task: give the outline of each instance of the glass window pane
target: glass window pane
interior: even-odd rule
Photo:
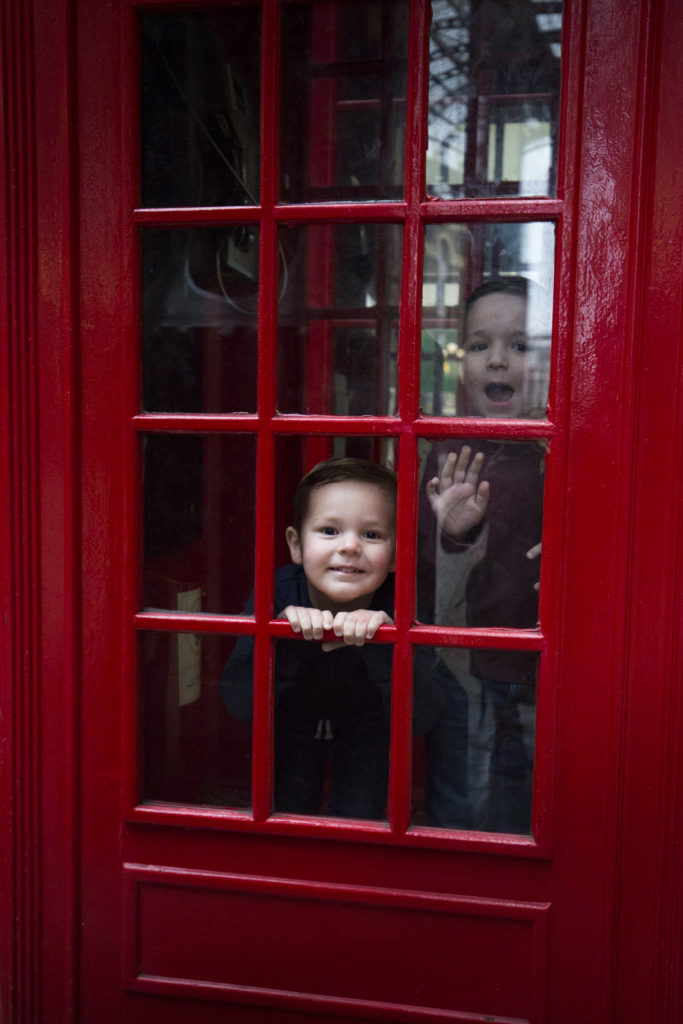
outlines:
[[[150,207],[257,205],[259,194],[260,46],[260,5],[241,4],[221,11],[146,13],[141,16],[141,129],[142,205]]]
[[[408,3],[404,0],[303,3],[282,5],[281,156],[281,197],[284,202],[386,200],[403,196],[406,79],[408,36]]]
[[[256,412],[257,344],[258,228],[247,224],[217,229],[161,230],[148,228],[142,232],[142,361],[143,385],[142,406],[144,412]]]
[[[281,228],[281,276],[278,324],[278,412],[322,414],[387,415],[394,413],[396,405],[396,360],[402,252],[402,229],[396,225],[357,224],[315,225]]]
[[[438,827],[512,833],[526,835],[531,833],[532,783],[533,778],[537,657],[535,653],[473,649],[440,648],[436,652],[438,671],[445,699],[441,713],[426,734],[415,738],[413,756],[413,823]],[[416,689],[416,714],[419,709]]]
[[[234,637],[167,632],[145,632],[140,635],[142,738],[142,761],[141,784],[143,800],[247,808],[251,801],[251,725],[226,712],[220,698],[218,683],[222,669],[236,644]]]
[[[554,226],[550,223],[430,224],[426,226],[423,286],[421,399],[423,412],[430,415],[487,416],[499,418],[543,418],[547,402],[551,347],[554,258]]]
[[[424,456],[418,509],[418,617],[421,621],[453,626],[535,628],[538,620],[538,590],[546,449],[546,442],[455,438],[422,446]],[[497,652],[478,652],[477,658],[496,662]]]
[[[427,193],[444,198],[521,195],[554,195],[556,187],[557,139],[560,75],[561,0],[539,3],[526,0],[434,0],[430,47],[429,142],[427,157]]]
[[[143,607],[234,614],[240,613],[253,585],[255,532],[254,528],[256,443],[252,436],[179,434],[149,434],[143,438],[144,468],[144,518]],[[194,601],[191,609],[185,607],[188,600]]]
[[[384,644],[353,646],[342,642],[320,643],[313,640],[283,640],[276,644],[274,726],[274,812],[379,820],[385,817],[388,785],[392,648]],[[277,589],[282,589],[284,581],[280,578]]]

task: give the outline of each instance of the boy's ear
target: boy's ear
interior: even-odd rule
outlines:
[[[289,547],[291,559],[295,564],[302,564],[303,558],[301,545],[298,533],[293,526],[289,526],[286,530],[286,540]]]

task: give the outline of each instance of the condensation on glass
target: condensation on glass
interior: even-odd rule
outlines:
[[[422,364],[421,403],[424,414],[462,417],[469,415],[537,419],[545,416],[549,382],[553,310],[554,224],[545,222],[428,224],[425,231],[422,322]],[[499,290],[499,297],[468,304],[482,287]],[[478,362],[483,365],[477,387],[471,372]]]
[[[280,298],[278,310],[278,340],[277,405],[280,413],[355,415],[391,415],[396,407],[398,322],[402,255],[402,229],[399,225],[350,223],[287,226],[280,229]]]
[[[285,203],[332,201],[385,200],[403,197],[404,187],[407,55],[408,51],[408,0],[357,0],[353,2],[296,3],[282,5],[280,153],[280,199]]]
[[[443,647],[435,651],[438,678],[442,682],[445,704],[436,724],[424,736],[416,735],[413,745],[412,821],[414,825],[527,835],[531,834],[532,791],[534,764],[537,654],[527,652]]]
[[[142,232],[142,411],[147,412],[235,413],[256,411],[257,356],[257,315],[259,232],[255,225],[242,224],[217,228],[162,229],[146,228]]]
[[[217,9],[168,12],[146,12],[141,15],[141,205],[148,207],[242,206],[259,204],[260,45],[260,4],[240,4]]]
[[[554,195],[556,191],[562,0],[433,0],[430,45],[429,111],[427,167],[427,192],[441,198],[504,196]]]

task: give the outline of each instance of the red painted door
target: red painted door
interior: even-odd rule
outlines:
[[[649,524],[646,483],[630,469],[654,456],[653,436],[665,436],[680,458],[680,392],[660,411],[647,383],[661,353],[647,341],[680,320],[680,300],[658,283],[665,235],[661,195],[673,202],[676,136],[665,138],[679,17],[674,5],[624,5],[613,0],[558,3],[282,2],[168,5],[86,2],[77,6],[75,107],[78,124],[78,276],[71,301],[78,330],[79,549],[75,802],[78,812],[74,1016],[85,1021],[516,1020],[554,1024],[655,1019],[636,951],[639,925],[626,914],[625,890],[645,903],[635,857],[620,842],[620,829],[642,820],[661,836],[636,761],[673,695],[674,570],[658,592],[664,642],[650,647],[632,640],[637,605],[632,586],[654,595],[653,569],[636,544],[638,527]],[[273,753],[284,731],[277,652],[315,643],[295,638],[273,602],[272,574],[289,559],[284,539],[296,482],[316,461],[335,455],[373,459],[397,472],[396,576],[392,619],[367,646],[390,664],[386,802],[381,813],[335,813],[334,737],[312,811],[278,800],[281,771]],[[434,496],[446,492],[443,456],[466,445],[486,458],[480,476],[462,454],[458,470],[491,510],[462,529],[436,523]],[[244,639],[254,638],[253,701],[242,714],[220,696],[224,667]],[[664,537],[650,536],[653,553],[682,565],[675,487],[660,466]],[[650,650],[663,667],[664,691],[643,715],[655,727],[640,732],[630,700]],[[490,609],[492,555],[504,572],[514,543],[525,560],[523,610],[509,594]],[[660,783],[675,729],[652,756]],[[659,937],[659,978],[674,940]],[[657,860],[660,898],[673,862]],[[481,317],[505,299],[504,324]],[[673,989],[661,989],[659,1007],[675,1012]],[[442,699],[422,702],[437,672]],[[674,332],[661,343],[672,358],[681,350]],[[467,296],[486,282],[494,287],[467,307]],[[660,917],[644,909],[641,924],[653,930]],[[524,315],[511,333],[509,307]]]

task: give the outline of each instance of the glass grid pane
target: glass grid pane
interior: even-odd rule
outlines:
[[[282,42],[280,152],[281,175],[280,194],[283,202],[386,200],[403,196],[408,32],[408,3],[404,0],[368,0],[338,3],[330,1],[316,4],[302,3],[282,6]]]
[[[556,186],[557,144],[560,74],[561,1],[538,3],[491,0],[434,0],[430,42],[429,102],[429,147],[427,157],[427,193],[444,198],[491,196],[554,195]]]
[[[259,196],[260,38],[260,11],[258,6],[239,5],[215,11],[147,12],[141,15],[141,95],[142,205],[151,207],[257,205]]]

